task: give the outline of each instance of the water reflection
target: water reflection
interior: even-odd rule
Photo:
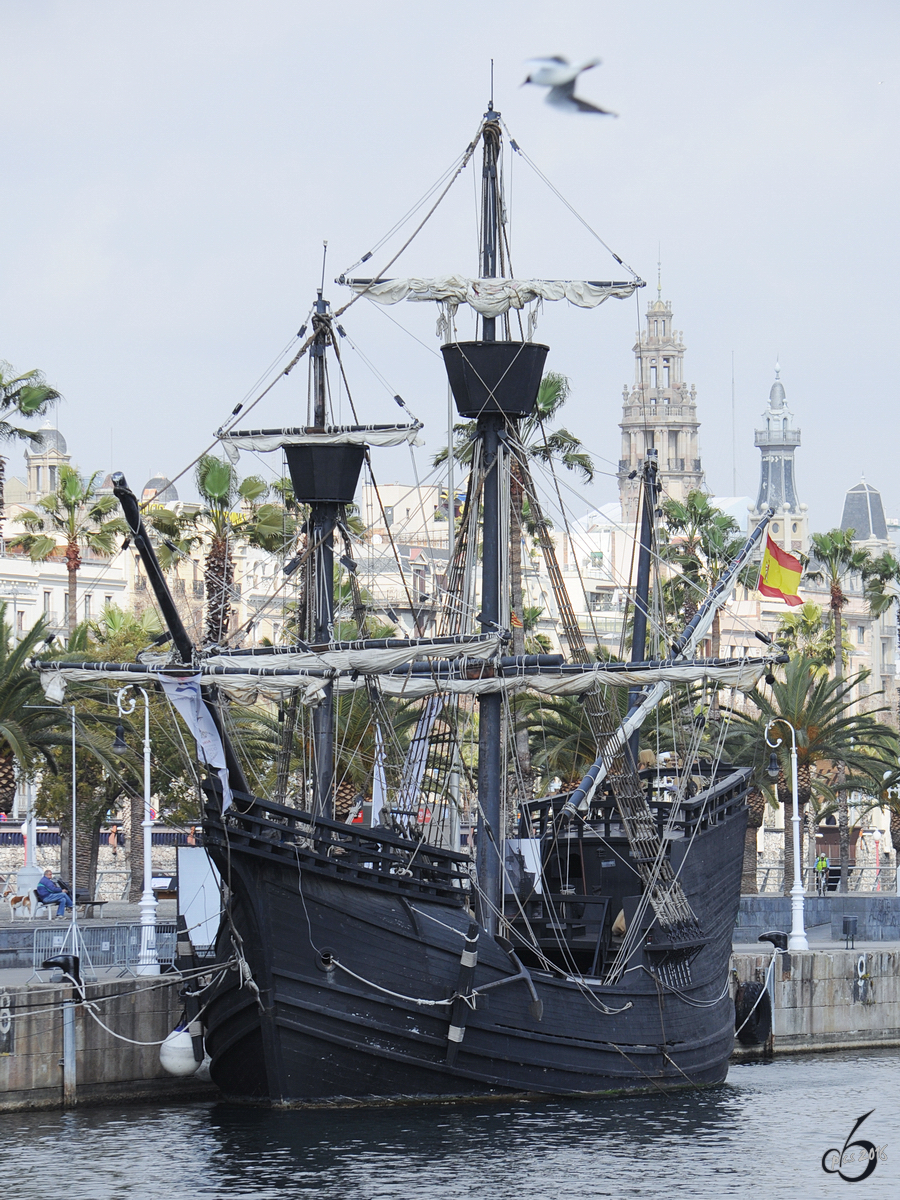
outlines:
[[[278,1112],[219,1104],[9,1115],[0,1124],[7,1194],[23,1200],[47,1190],[33,1185],[37,1179],[77,1200],[216,1198],[270,1200],[310,1196],[351,1200],[452,1200],[479,1197],[503,1200],[657,1197],[677,1193],[693,1197],[816,1197],[842,1194],[847,1185],[821,1172],[823,1150],[843,1142],[857,1116],[874,1107],[868,1135],[900,1156],[900,1107],[895,1090],[900,1057],[894,1050],[827,1056],[802,1056],[733,1068],[727,1084],[711,1090],[627,1099]],[[893,1158],[864,1183],[866,1197],[893,1196]],[[32,1167],[13,1185],[9,1165],[19,1161],[26,1145]]]

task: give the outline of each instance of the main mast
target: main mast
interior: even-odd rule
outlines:
[[[508,441],[504,435],[507,425],[533,412],[548,347],[536,344],[510,341],[506,322],[506,340],[497,340],[497,316],[481,315],[481,341],[450,342],[441,347],[450,383],[460,416],[476,420],[476,438],[481,442],[483,527],[481,611],[479,617],[482,633],[495,632],[508,622],[504,600],[507,594],[510,547],[502,534],[508,513]],[[481,905],[480,922],[489,933],[496,934],[502,901],[502,742],[503,738],[502,699],[500,692],[479,696],[478,827],[476,858]],[[500,115],[490,105],[480,133],[483,147],[479,271],[482,279],[495,279],[504,266]]]

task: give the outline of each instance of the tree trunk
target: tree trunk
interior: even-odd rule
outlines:
[[[840,879],[839,888],[840,893],[847,893],[849,889],[849,860],[850,854],[849,809],[847,791],[841,786],[847,777],[844,763],[839,763],[837,777]],[[842,638],[842,617],[841,606],[832,599],[834,618],[835,664],[835,678],[841,680],[843,673]]]
[[[75,632],[77,621],[77,568],[67,564],[68,578],[68,629],[69,639],[71,640]]]
[[[127,899],[129,903],[137,903],[141,898],[143,891],[143,831],[142,827],[144,807],[143,796],[135,794],[130,796],[128,804],[130,837],[126,845],[126,849],[130,870],[130,879]]]
[[[763,824],[766,801],[764,795],[757,788],[748,793],[747,799],[748,809],[748,822],[745,838],[741,886],[741,894],[746,895],[754,895],[758,893],[758,882],[757,878],[758,858],[757,835],[759,829]]]
[[[791,785],[783,771],[779,775],[777,786],[778,797],[783,809],[784,819],[784,856],[783,895],[789,896],[794,882],[793,823],[793,802]],[[800,859],[802,880],[803,844],[803,836],[805,820],[805,808],[804,797],[798,783],[798,811],[800,818]]]
[[[720,656],[721,642],[720,612],[717,607],[714,613],[711,629],[711,657],[715,659]],[[713,689],[710,710],[710,717],[715,721],[719,716],[719,692],[716,686],[712,685]]]
[[[206,641],[208,645],[216,645],[221,643],[227,633],[231,614],[231,590],[233,582],[234,566],[227,538],[215,538],[211,546],[206,560],[205,579],[207,604],[206,625]]]
[[[295,690],[291,695],[287,707],[282,709],[283,718],[280,744],[277,759],[277,765],[275,791],[275,799],[277,803],[284,804],[286,796],[298,713],[299,691]]]
[[[8,815],[12,812],[16,790],[15,758],[11,750],[7,747],[0,754],[0,813]]]
[[[3,544],[3,524],[5,513],[5,479],[6,459],[0,454],[0,548]]]
[[[95,894],[99,847],[99,837],[100,829],[106,810],[104,806],[92,803],[82,805],[77,813],[78,825],[76,832],[76,885],[79,892],[86,892],[93,898]]]
[[[849,804],[846,790],[838,790],[839,859],[840,865],[840,876],[839,891],[846,894],[849,890],[850,831],[849,826]],[[842,782],[845,776],[843,765],[838,769],[838,788]]]

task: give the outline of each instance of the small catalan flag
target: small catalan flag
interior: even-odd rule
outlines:
[[[789,554],[781,548],[767,534],[766,549],[761,565],[758,589],[765,596],[782,599],[788,604],[794,606],[802,604],[802,599],[797,593],[802,573],[802,565],[799,559]]]
[[[523,623],[513,610],[510,614],[511,622],[512,626],[516,628],[524,628]]]

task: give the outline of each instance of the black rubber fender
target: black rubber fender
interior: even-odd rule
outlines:
[[[769,1037],[772,1027],[772,1014],[770,997],[764,984],[753,981],[739,985],[735,998],[735,1025],[738,1040],[745,1045],[758,1045],[764,1043]]]

